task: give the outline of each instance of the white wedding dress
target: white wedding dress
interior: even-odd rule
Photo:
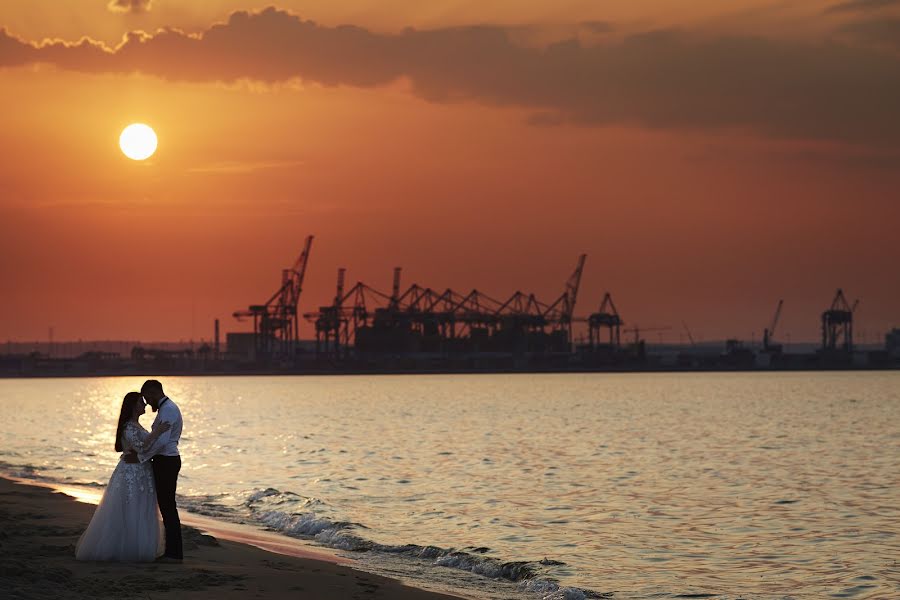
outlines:
[[[120,459],[88,527],[76,545],[76,559],[86,561],[152,561],[162,554],[164,549],[164,536],[162,522],[158,508],[152,466],[150,462],[130,464]],[[141,451],[149,433],[137,423],[129,422],[123,432],[123,447],[126,452],[130,450]]]

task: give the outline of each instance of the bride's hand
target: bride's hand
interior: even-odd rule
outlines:
[[[154,429],[154,432],[158,431],[160,433],[164,433],[164,432],[169,430],[172,426],[170,422],[163,422]]]

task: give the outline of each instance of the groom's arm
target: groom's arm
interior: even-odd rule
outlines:
[[[137,462],[145,462],[151,458],[164,448],[169,441],[171,428],[160,434],[150,445],[143,450],[137,453]],[[154,430],[157,425],[154,421]]]

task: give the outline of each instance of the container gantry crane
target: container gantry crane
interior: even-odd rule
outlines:
[[[842,289],[838,289],[830,307],[821,314],[822,332],[822,349],[827,352],[841,351],[849,353],[853,351],[853,318],[855,310],[858,305],[858,299],[851,307],[846,300]]]
[[[609,292],[606,292],[597,312],[589,315],[588,320],[590,346],[593,351],[602,343],[600,330],[603,328],[608,328],[608,346],[617,351],[620,347],[620,328],[624,323],[619,314]]]

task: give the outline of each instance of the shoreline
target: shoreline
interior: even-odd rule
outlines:
[[[277,554],[354,566],[354,561],[341,556],[326,547],[312,546],[301,540],[272,532],[250,524],[236,524],[181,509],[179,511],[182,524],[209,534],[219,539],[252,546]],[[75,484],[63,484],[17,477],[5,474],[0,476],[0,480],[4,479],[20,485],[45,488],[69,497],[77,502],[96,507],[103,492],[99,489]]]
[[[212,598],[225,600],[249,597],[271,598],[304,597],[341,599],[456,600],[463,598],[407,586],[399,581],[355,569],[351,560],[266,532],[248,527],[234,526],[184,511],[183,528],[186,561],[182,564],[87,562],[76,561],[74,555],[75,544],[89,522],[95,507],[84,493],[81,498],[67,494],[64,487],[0,477],[0,586],[10,598],[42,600],[52,598]]]

